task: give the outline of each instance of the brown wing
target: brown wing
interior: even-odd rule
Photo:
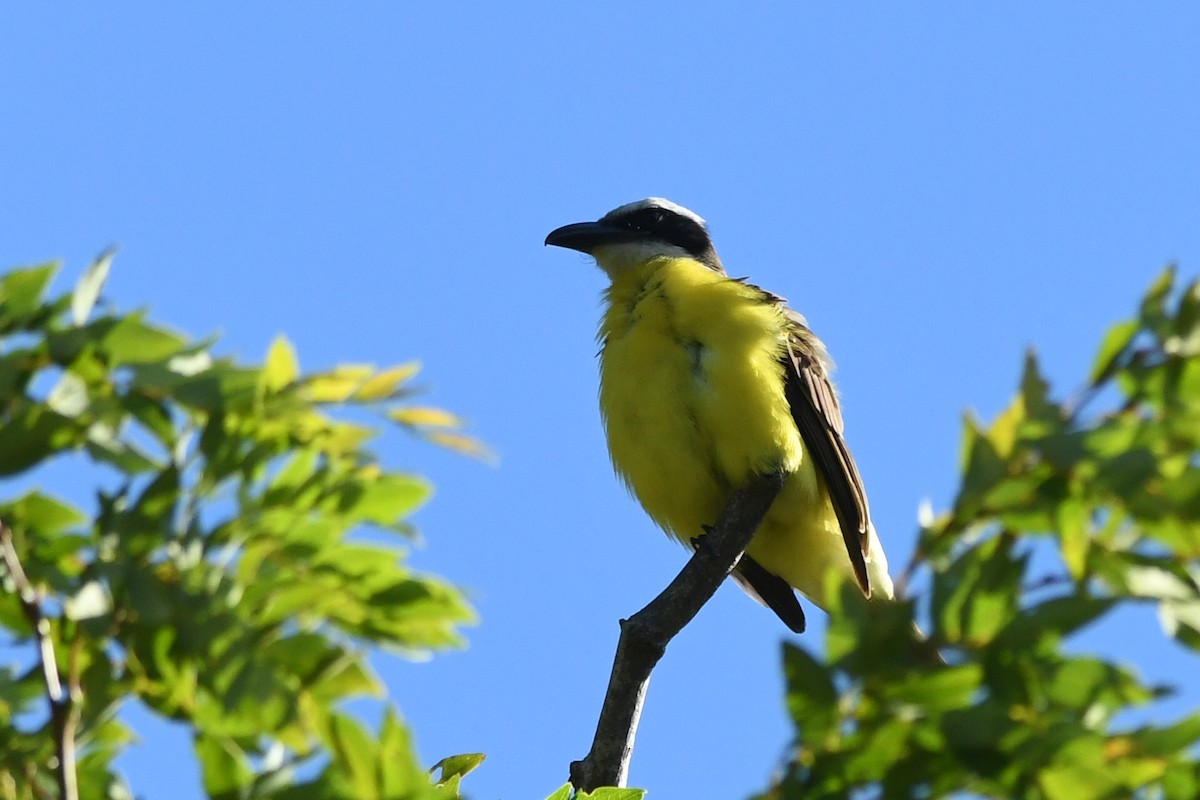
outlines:
[[[828,363],[823,346],[808,329],[803,317],[784,306],[790,329],[788,351],[783,359],[785,374],[785,391],[792,415],[818,473],[824,481],[841,528],[848,554],[860,587],[868,598],[871,594],[866,565],[870,520],[868,503],[862,480],[842,434],[844,425],[834,390],[828,375]]]
[[[744,553],[732,573],[733,578],[745,592],[773,611],[792,631],[798,634],[803,633],[806,627],[806,619],[802,608],[791,586],[783,579],[766,570],[749,556]],[[701,541],[708,533],[706,527],[706,533],[691,540],[693,550],[698,549]]]
[[[769,608],[796,634],[803,633],[806,627],[805,614],[792,588],[785,580],[766,570],[748,555],[743,555],[733,573],[733,577],[745,591],[758,599]]]

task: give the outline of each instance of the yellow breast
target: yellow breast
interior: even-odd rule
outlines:
[[[824,598],[825,581],[831,570],[849,582],[855,580],[839,525],[823,482],[808,456],[785,396],[782,358],[789,329],[779,305],[756,288],[728,278],[689,258],[658,258],[615,278],[608,294],[609,307],[603,320],[600,401],[614,467],[653,519],[672,536],[687,544],[715,522],[732,494],[752,473],[780,469],[789,475],[746,553],[819,605]],[[891,596],[886,560],[873,538],[870,582],[886,597]]]
[[[804,460],[804,448],[785,399],[780,358],[786,343],[786,324],[780,309],[755,288],[727,278],[692,260],[662,258],[618,277],[608,293],[609,307],[602,325],[601,404],[614,466],[655,521],[682,541],[690,540],[715,521],[733,489],[744,482],[752,472],[779,469],[796,473]],[[810,470],[809,491],[815,495],[815,479]]]

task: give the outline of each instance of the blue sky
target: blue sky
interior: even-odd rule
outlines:
[[[220,331],[223,351],[258,359],[278,332],[295,341],[304,367],[422,359],[431,399],[462,414],[501,457],[495,469],[401,439],[389,439],[385,460],[432,476],[439,494],[416,518],[427,540],[412,562],[464,585],[483,616],[466,649],[422,664],[376,660],[429,763],[451,753],[484,750],[490,758],[465,784],[476,799],[546,796],[589,746],[621,617],[634,612],[673,576],[685,554],[657,532],[612,476],[596,408],[595,332],[603,276],[582,256],[541,246],[548,230],[648,195],[664,195],[705,215],[728,269],[788,297],[828,343],[838,363],[848,433],[892,564],[908,559],[922,497],[943,508],[954,487],[962,410],[994,415],[1012,396],[1024,348],[1035,345],[1060,395],[1079,386],[1105,327],[1131,313],[1139,293],[1168,260],[1194,276],[1200,265],[1200,8],[1192,4],[645,4],[211,4],[4,5],[0,10],[0,260],[6,266],[63,257],[69,281],[107,244],[121,245],[106,295],[123,308],[150,305],[156,318],[198,335]],[[651,685],[631,776],[655,798],[741,797],[762,786],[788,744],[778,654],[787,632],[774,616],[726,586],[670,648]],[[185,734],[154,724],[122,764],[142,798],[200,798]],[[1197,687],[1194,672],[1145,614],[1089,636],[1086,645],[1140,653],[1143,674]],[[814,611],[806,645],[820,646],[820,614]]]

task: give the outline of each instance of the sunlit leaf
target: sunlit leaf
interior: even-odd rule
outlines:
[[[393,708],[387,707],[378,736],[379,744],[380,798],[414,796],[423,790],[427,792],[431,789],[428,773],[421,769],[416,756],[410,732]],[[454,780],[454,787],[445,793],[449,796],[457,796],[457,776],[447,776],[447,780]],[[442,794],[430,792],[430,796]]]
[[[378,789],[375,778],[375,768],[378,746],[361,724],[344,714],[334,713],[329,716],[322,734],[332,756],[332,766],[340,774],[357,797],[372,797],[377,795]]]
[[[484,459],[492,459],[495,455],[481,442],[475,438],[464,434],[439,431],[435,431],[424,434],[429,441],[468,456]]]
[[[1077,800],[1081,798],[1105,798],[1123,787],[1105,754],[1103,737],[1096,735],[1081,735],[1064,746],[1050,764],[1039,771],[1038,782],[1047,800]]]
[[[575,795],[576,800],[643,800],[648,792],[644,790],[631,788],[601,787],[589,792],[580,792]]]
[[[468,756],[443,763],[444,784],[434,787],[413,753],[410,731],[389,709],[377,734],[340,714],[336,705],[351,697],[380,697],[383,687],[366,656],[371,646],[410,655],[462,644],[459,628],[475,619],[473,609],[450,583],[412,573],[398,544],[349,537],[361,523],[407,532],[406,519],[431,493],[424,478],[390,470],[367,448],[378,433],[330,404],[387,401],[405,394],[416,363],[383,370],[348,364],[306,379],[299,375],[295,352],[282,336],[273,344],[262,366],[210,355],[211,342],[192,340],[150,320],[146,313],[94,312],[112,256],[107,253],[80,278],[73,292],[48,302],[43,298],[53,265],[0,278],[0,333],[20,330],[19,347],[0,353],[0,475],[13,475],[82,448],[102,470],[72,478],[79,496],[95,495],[96,519],[36,491],[0,507],[0,519],[10,526],[27,572],[39,589],[63,675],[78,668],[83,691],[79,722],[81,796],[117,798],[122,790],[108,767],[131,739],[112,718],[129,696],[192,730],[208,796],[225,800],[271,797],[283,800],[359,797],[451,798],[474,761]],[[24,702],[45,695],[38,668],[19,676],[0,667],[0,720],[29,712]],[[11,592],[0,592],[0,623],[17,647],[27,646],[27,616]],[[21,740],[39,744],[25,754],[42,771],[54,753],[50,735],[32,731]],[[11,743],[0,724],[0,795]],[[445,427],[458,419],[443,412],[412,428]]]
[[[982,495],[1004,477],[1007,471],[1006,462],[987,435],[981,430],[979,424],[968,415],[963,422],[963,443],[961,459],[963,474],[963,483],[956,501],[956,512],[969,514]]]
[[[450,427],[450,428],[461,427],[462,423],[458,417],[441,409],[428,407],[407,406],[390,410],[387,415],[394,421],[413,426]]]
[[[109,273],[111,263],[116,251],[110,248],[100,255],[85,271],[77,283],[71,298],[71,312],[72,320],[75,326],[83,325],[87,320],[97,300]]]
[[[280,335],[275,338],[268,351],[262,374],[262,378],[265,388],[271,391],[277,391],[296,380],[299,374],[299,362],[293,346],[286,337]]]
[[[448,756],[429,768],[432,773],[442,769],[442,774],[438,779],[438,783],[443,783],[453,777],[460,777],[474,770],[488,757],[483,753],[464,753],[459,756]]]
[[[388,474],[369,481],[349,484],[340,496],[339,510],[345,513],[352,514],[354,518],[386,526],[393,525],[416,510],[431,496],[432,488],[428,482],[415,476]]]
[[[49,393],[46,399],[46,406],[61,415],[70,418],[77,417],[87,409],[89,404],[87,385],[80,377],[71,372],[64,372]]]
[[[112,607],[111,600],[105,587],[97,581],[90,581],[85,584],[74,594],[64,600],[64,612],[68,618],[76,620],[83,620],[101,616],[109,612]]]
[[[330,371],[313,375],[307,378],[304,383],[309,397],[315,403],[335,403],[347,401],[373,373],[373,368],[368,365],[343,364]]]
[[[399,389],[402,384],[406,382],[418,373],[421,367],[420,362],[413,361],[378,372],[365,381],[357,390],[354,395],[354,399],[365,402],[380,400],[393,396]]]
[[[1086,570],[1091,541],[1089,523],[1090,509],[1088,505],[1074,498],[1070,498],[1060,502],[1055,510],[1063,560],[1074,580],[1082,579]]]

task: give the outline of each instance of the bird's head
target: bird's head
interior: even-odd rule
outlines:
[[[545,244],[573,249],[593,256],[599,265],[612,279],[653,259],[662,257],[694,259],[719,272],[723,271],[703,219],[690,210],[664,199],[652,197],[618,207],[596,221],[570,224],[556,229],[547,236]]]

